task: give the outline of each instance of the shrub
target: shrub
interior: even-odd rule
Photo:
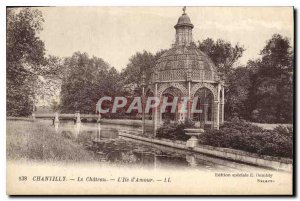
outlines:
[[[287,157],[292,158],[293,154],[292,150],[293,144],[293,131],[292,127],[279,126],[272,130],[266,130],[243,120],[234,119],[230,122],[224,123],[220,128],[220,130],[208,130],[199,138],[201,143],[212,146],[228,148],[242,150],[262,155],[266,155],[280,157]]]
[[[156,136],[159,138],[164,138],[172,140],[181,140],[185,141],[189,139],[190,137],[186,135],[185,134],[184,129],[187,128],[193,128],[195,123],[190,120],[186,120],[185,122],[176,122],[172,123],[169,121],[165,121],[163,125],[159,128],[158,128],[156,132]]]

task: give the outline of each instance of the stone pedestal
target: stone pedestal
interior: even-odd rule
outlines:
[[[186,142],[186,146],[192,148],[197,146],[198,145],[198,141],[197,137],[201,135],[204,131],[203,129],[184,129],[186,135],[188,135],[192,137]]]

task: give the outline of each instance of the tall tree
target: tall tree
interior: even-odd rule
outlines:
[[[229,42],[225,41],[221,39],[217,39],[215,42],[212,38],[208,38],[202,41],[198,41],[198,48],[209,56],[212,60],[216,66],[218,71],[219,72],[223,73],[225,77],[226,80],[233,68],[233,64],[240,58],[245,50],[244,47],[239,45],[240,44],[233,45]]]
[[[256,64],[258,67],[254,84],[256,85],[255,92],[252,92],[253,96],[257,99],[253,116],[254,120],[265,122],[281,123],[286,122],[292,122],[293,114],[293,56],[293,50],[288,39],[278,34],[274,34],[271,39],[267,41],[266,45],[261,52],[262,58]]]
[[[146,51],[140,52],[138,52],[129,59],[129,63],[127,64],[126,68],[122,70],[121,75],[123,79],[123,86],[127,87],[131,93],[134,91],[139,91],[136,93],[140,93],[141,86],[141,77],[142,73],[145,73],[146,77],[146,83],[148,80],[151,72],[155,65],[156,60],[167,50],[159,50],[155,55],[151,53]]]
[[[55,56],[50,55],[46,59],[46,61],[44,67],[40,69],[40,74],[38,77],[36,84],[35,91],[34,91],[38,106],[48,106],[49,104],[56,103],[55,107],[51,108],[57,110],[59,107],[58,108],[59,102],[59,93],[60,93],[62,77],[64,74],[65,69],[63,65],[63,60]]]
[[[251,86],[250,77],[250,71],[248,68],[244,67],[238,67],[233,70],[230,74],[228,78],[227,92],[225,98],[226,96],[225,103],[225,110],[226,118],[238,117],[247,119],[249,118],[248,111],[248,107],[247,102],[249,98],[249,90]]]
[[[42,29],[42,24],[44,20],[40,11],[36,9],[26,8],[19,10],[12,8],[7,8],[7,32],[6,45],[7,79],[7,116],[26,116],[30,114],[35,100],[35,87],[39,75],[45,60],[44,58],[45,50],[43,41],[39,38],[38,34]]]
[[[135,83],[138,87],[141,83],[141,74],[145,72],[146,73],[148,73],[151,68],[155,65],[155,57],[153,54],[146,51],[142,52],[143,53],[138,52],[129,59],[129,62],[124,70],[121,72],[124,77],[124,83],[126,84]]]
[[[119,75],[115,68],[111,67],[105,62],[101,59],[96,57],[89,58],[88,54],[84,53],[76,52],[70,58],[66,58],[64,62],[65,69],[64,74],[62,79],[61,96],[61,108],[63,112],[69,112],[73,113],[78,110],[83,113],[94,113],[96,106],[97,102],[101,97],[106,95],[110,96],[118,93],[118,85]]]

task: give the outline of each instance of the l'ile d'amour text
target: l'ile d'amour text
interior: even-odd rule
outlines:
[[[167,183],[171,182],[171,178],[170,177],[166,177],[157,179],[153,178],[133,177],[121,177],[113,178],[95,177],[91,176],[83,177],[72,178],[68,178],[65,176],[33,176],[32,179],[32,181],[37,182],[63,182],[68,181],[87,182],[107,182],[112,181],[125,183],[128,182],[141,182],[145,183],[156,182],[167,182]],[[19,181],[26,181],[27,179],[26,175],[21,177],[19,177]]]

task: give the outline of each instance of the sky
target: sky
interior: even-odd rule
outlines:
[[[40,37],[45,43],[47,54],[63,57],[71,56],[75,51],[86,52],[91,56],[95,56],[101,58],[119,71],[124,68],[129,62],[129,58],[137,52],[145,50],[150,52],[155,53],[161,49],[169,49],[175,38],[175,31],[174,26],[182,13],[182,7],[44,7],[38,9],[42,11],[43,16],[45,20]],[[193,37],[195,41],[202,40],[209,37],[215,40],[221,38],[234,44],[238,43],[246,49],[238,64],[246,64],[249,59],[254,59],[259,57],[259,53],[273,34],[278,33],[290,39],[293,45],[293,35],[294,31],[293,16],[293,7],[187,7],[186,12],[189,16],[194,26],[193,33]]]

